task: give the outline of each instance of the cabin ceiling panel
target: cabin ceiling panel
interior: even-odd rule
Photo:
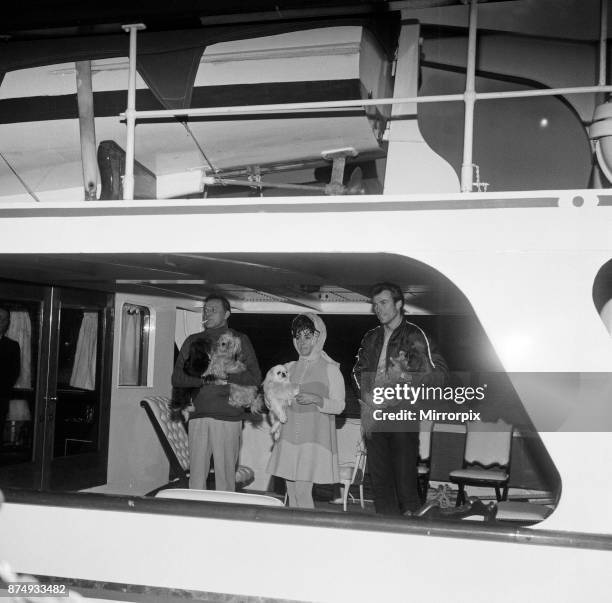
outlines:
[[[408,305],[413,313],[461,313],[469,311],[469,304],[450,282],[437,272],[414,260],[391,254],[288,254],[92,254],[4,255],[0,257],[0,278],[67,287],[93,289],[112,292],[136,293],[201,300],[214,291],[224,293],[243,311],[257,311],[270,304],[309,308],[321,312],[337,311],[362,312],[369,309],[369,294],[372,284],[386,280],[398,283],[404,291]]]

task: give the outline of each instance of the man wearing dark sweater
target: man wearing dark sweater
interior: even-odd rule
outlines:
[[[212,455],[214,461],[216,490],[235,491],[235,473],[238,460],[243,419],[245,414],[243,409],[229,405],[229,383],[244,385],[259,385],[261,381],[261,372],[251,342],[247,336],[227,328],[230,314],[230,305],[227,299],[214,293],[205,300],[203,315],[204,331],[188,337],[181,348],[172,374],[172,383],[174,387],[200,389],[193,399],[195,410],[191,412],[189,419],[190,488],[205,489]],[[183,369],[192,341],[200,339],[207,340],[212,350],[219,337],[228,331],[241,339],[240,359],[245,365],[245,370],[239,373],[226,375],[224,379],[209,383],[200,378],[187,375]]]
[[[9,403],[12,393],[12,389],[20,374],[20,348],[18,343],[5,335],[8,329],[10,322],[10,312],[5,308],[0,307],[0,440],[3,432],[4,424],[8,410]]]

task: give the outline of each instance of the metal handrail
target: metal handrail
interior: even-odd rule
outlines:
[[[490,524],[475,522],[432,520],[422,521],[380,516],[326,513],[320,511],[250,505],[238,505],[198,501],[162,499],[140,496],[115,495],[82,492],[70,493],[4,488],[6,504],[36,505],[106,511],[170,515],[208,519],[247,521],[262,523],[299,525],[311,527],[411,534],[426,537],[456,538],[473,540],[515,543],[530,546],[537,545],[567,548],[611,551],[612,547],[612,535],[526,527],[497,523]]]
[[[124,25],[123,29],[130,33],[130,73],[128,89],[128,106],[125,112],[120,114],[127,121],[126,170],[124,181],[124,200],[133,200],[134,131],[136,119],[146,120],[170,117],[194,117],[260,114],[301,111],[314,112],[332,109],[342,109],[410,103],[454,102],[464,101],[465,108],[463,158],[461,172],[461,192],[472,192],[474,183],[472,154],[473,146],[473,127],[474,105],[477,100],[484,100],[612,92],[612,86],[606,85],[606,44],[608,13],[606,0],[601,0],[600,10],[599,71],[599,85],[589,86],[479,93],[475,91],[476,42],[478,9],[478,0],[470,0],[469,15],[468,48],[465,93],[412,97],[327,101],[295,103],[284,103],[203,108],[137,111],[134,105],[136,78],[136,35],[138,30],[145,29],[143,24]]]

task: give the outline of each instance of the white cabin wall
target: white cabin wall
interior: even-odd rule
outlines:
[[[293,518],[308,518],[307,513],[288,510],[286,523],[246,519],[257,515],[244,512],[245,521],[212,517],[191,517],[178,514],[160,514],[101,510],[5,503],[0,512],[0,557],[18,571],[45,576],[61,576],[123,584],[202,591],[198,600],[289,600],[338,602],[407,601],[413,600],[493,602],[609,602],[610,552],[577,547],[538,544],[537,533],[529,545],[527,533],[506,536],[502,542],[480,532],[476,538],[442,537],[425,530],[420,523],[413,532],[393,533],[393,527],[375,531],[356,526],[349,530],[310,525],[307,519],[292,524]],[[146,588],[142,591],[116,592],[123,601],[149,601],[178,599]],[[274,567],[274,579],[264,577],[259,559]],[[100,596],[112,596],[112,589],[100,587]]]
[[[137,295],[117,294],[115,300],[115,315],[113,357],[113,367],[107,484],[94,490],[112,493],[143,494],[167,482],[169,467],[167,459],[149,420],[139,403],[146,396],[171,394],[171,377],[175,336],[175,321],[177,305],[181,305],[181,300]],[[149,307],[153,325],[149,342],[150,358],[153,362],[149,386],[118,386],[121,332],[121,310],[124,302]]]

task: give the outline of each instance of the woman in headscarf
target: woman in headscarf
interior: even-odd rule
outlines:
[[[286,365],[291,382],[299,386],[299,392],[293,404],[287,408],[287,422],[282,425],[279,439],[274,446],[267,468],[268,473],[285,479],[290,507],[314,508],[312,493],[313,483],[333,484],[339,482],[338,450],[334,415],[341,413],[345,405],[345,387],[338,363],[332,360],[323,350],[327,334],[325,325],[318,315],[309,313],[300,315],[293,320],[291,328],[294,346],[299,355],[299,359]]]

